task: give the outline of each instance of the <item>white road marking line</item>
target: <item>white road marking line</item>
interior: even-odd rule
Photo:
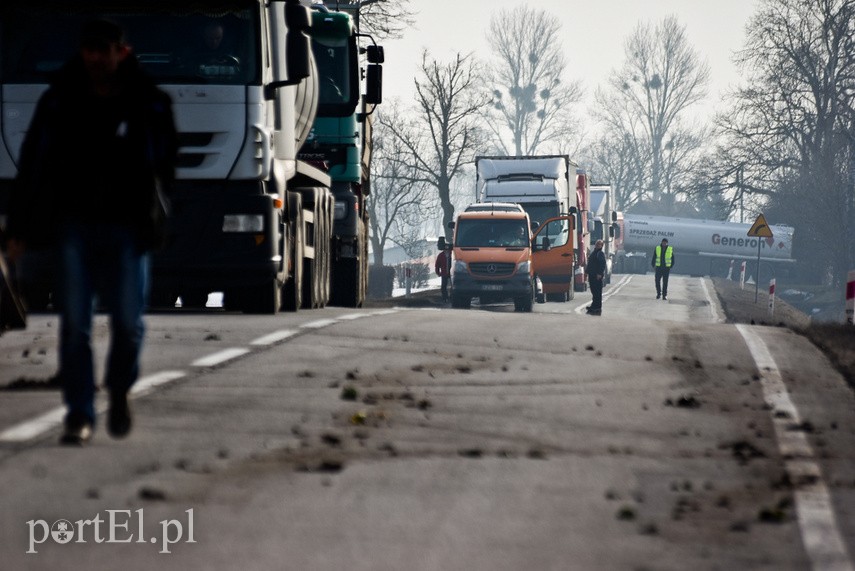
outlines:
[[[620,281],[608,288],[603,294],[603,301],[605,301],[618,293],[632,279],[633,275],[625,275]],[[580,315],[587,306],[584,303],[573,309],[563,313],[569,313],[574,312]]]
[[[394,314],[398,312],[400,310],[396,309],[387,309],[383,310],[380,310],[372,312],[368,315],[374,316],[378,316]]]
[[[143,377],[137,380],[131,388],[130,394],[136,396],[148,392],[153,389],[183,377],[187,375],[182,371],[164,371]]]
[[[28,420],[12,426],[0,432],[0,442],[23,442],[31,439],[62,424],[66,413],[65,407],[61,406]],[[131,389],[131,396],[139,396],[186,375],[183,371],[163,371],[138,379]],[[249,353],[251,349],[241,348],[229,348],[196,360],[190,364],[194,367],[211,367]],[[337,323],[340,320],[350,320],[371,315],[384,315],[397,313],[397,310],[382,310],[371,313],[348,314],[337,319],[325,319],[313,321],[300,326],[304,328],[320,328]],[[255,346],[269,345],[288,338],[298,333],[294,330],[279,330],[258,338],[250,343]],[[104,402],[96,405],[96,412],[103,412],[108,408]]]
[[[66,412],[65,407],[58,407],[27,421],[20,423],[9,428],[0,433],[0,442],[21,442],[29,440],[59,425],[63,422]]]
[[[264,346],[273,344],[297,334],[297,330],[278,330],[265,335],[250,342],[251,345],[258,346]]]
[[[720,323],[725,321],[720,315],[718,311],[718,304],[714,300],[710,293],[706,283],[707,278],[701,277],[699,279],[703,290],[709,304],[710,310],[711,315],[713,322]]]
[[[60,406],[29,420],[22,422],[7,429],[0,433],[0,442],[25,442],[61,425],[65,419],[66,410],[65,406]],[[140,378],[132,387],[131,394],[135,396],[185,376],[185,372],[177,371],[164,371]],[[103,413],[107,408],[107,403],[99,403],[95,410]]]
[[[316,329],[321,328],[337,323],[337,319],[318,319],[320,320],[311,321],[300,325],[299,327],[304,328]]]
[[[229,348],[196,360],[191,363],[191,366],[198,367],[209,367],[214,366],[241,356],[248,353],[251,350],[244,348]]]
[[[348,314],[342,315],[337,317],[338,320],[353,320],[368,316],[370,314],[364,313],[351,313],[353,314]]]
[[[738,324],[737,328],[744,339],[759,371],[765,401],[773,410],[773,420],[779,449],[785,460],[785,469],[796,486],[795,498],[799,524],[805,549],[815,570],[855,571],[837,525],[829,491],[821,476],[820,466],[814,461],[815,455],[803,432],[791,428],[801,424],[801,418],[790,397],[779,370],[767,346],[760,336],[749,326]]]

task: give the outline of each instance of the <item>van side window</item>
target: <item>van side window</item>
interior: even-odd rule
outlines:
[[[551,247],[558,247],[566,245],[569,240],[569,221],[566,219],[558,219],[551,221],[543,228],[538,232],[537,237],[538,242],[544,237],[548,237]]]

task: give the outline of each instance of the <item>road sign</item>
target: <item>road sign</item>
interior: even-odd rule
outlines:
[[[763,214],[759,214],[756,220],[752,226],[748,231],[747,236],[752,237],[772,238],[773,234]]]

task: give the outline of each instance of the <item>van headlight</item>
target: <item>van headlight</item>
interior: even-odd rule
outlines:
[[[455,260],[452,270],[455,273],[467,273],[468,271],[466,262],[461,260]]]
[[[530,273],[530,262],[529,260],[518,263],[516,267],[516,271],[520,273]]]

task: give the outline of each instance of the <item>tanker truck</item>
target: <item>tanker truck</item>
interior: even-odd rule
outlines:
[[[589,224],[588,213],[589,191],[587,174],[565,155],[515,156],[475,156],[477,202],[507,202],[520,204],[535,225],[560,216],[573,215],[575,231],[572,235],[573,248],[563,252],[548,276],[542,276],[544,294],[547,300],[563,302],[573,298],[574,291],[585,291],[587,284],[585,273],[590,232],[593,228],[593,220]],[[563,242],[569,241],[572,237],[567,237]]]
[[[650,268],[653,251],[663,238],[667,238],[675,253],[674,273],[696,276],[727,276],[732,261],[737,263],[746,260],[750,269],[752,261],[756,264],[759,250],[762,274],[767,276],[779,274],[793,263],[792,252],[793,228],[785,225],[770,225],[773,238],[754,238],[747,235],[752,225],[722,221],[643,215],[624,214],[624,255],[639,261],[633,267],[638,272],[644,273]]]
[[[297,0],[216,0],[192,3],[157,0],[83,0],[76,2],[52,0],[6,0],[0,8],[0,60],[3,113],[0,128],[0,210],[15,176],[20,147],[40,94],[47,88],[49,78],[78,48],[78,33],[83,22],[93,17],[108,17],[123,26],[140,64],[172,98],[180,147],[166,244],[152,259],[152,305],[173,306],[178,296],[186,307],[204,307],[209,292],[222,291],[224,307],[251,313],[275,313],[283,306],[290,309],[321,307],[328,302],[334,204],[329,173],[315,165],[297,159],[297,151],[307,139],[318,109],[318,78],[308,36],[312,11]],[[50,263],[21,268],[32,305],[47,304],[50,288]],[[215,25],[222,30],[223,46],[218,56],[199,60],[198,46],[205,31]]]

